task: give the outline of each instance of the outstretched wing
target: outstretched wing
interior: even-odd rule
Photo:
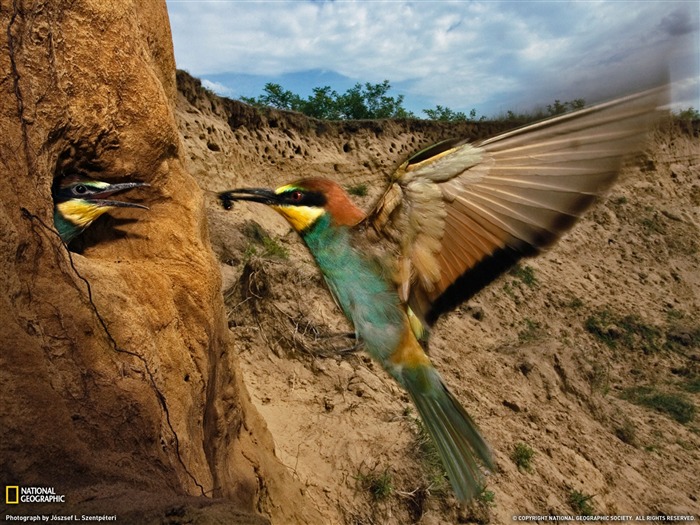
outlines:
[[[524,256],[532,256],[554,243],[614,180],[625,157],[640,150],[647,132],[661,113],[658,108],[664,101],[667,91],[665,87],[639,93],[569,114],[552,118],[475,144],[447,140],[418,153],[398,168],[388,189],[365,223],[396,244],[398,257],[395,273],[400,295],[422,321],[431,324],[442,314],[473,295]]]

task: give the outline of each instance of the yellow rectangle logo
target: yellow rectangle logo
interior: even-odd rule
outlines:
[[[6,504],[19,504],[19,486],[6,486]]]

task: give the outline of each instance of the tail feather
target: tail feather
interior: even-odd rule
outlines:
[[[475,423],[446,387],[435,369],[430,366],[422,365],[415,367],[405,367],[402,374],[403,383],[410,395],[424,423],[436,446],[453,488],[459,500],[468,501],[480,492],[484,483],[477,459],[490,470],[495,470],[495,464],[488,446],[480,434]]]

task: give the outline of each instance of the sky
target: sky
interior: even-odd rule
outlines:
[[[358,83],[390,81],[392,96],[404,95],[404,106],[421,118],[423,109],[441,106],[468,113],[474,108],[479,116],[499,116],[510,110],[518,112],[542,108],[556,100],[585,99],[588,104],[650,86],[662,70],[671,69],[673,105],[677,109],[700,108],[700,1],[634,1],[608,0],[566,1],[365,0],[167,0],[177,66],[202,80],[204,85],[221,95],[233,98],[259,96],[270,81],[303,96],[310,95],[314,87],[329,86],[341,93]]]

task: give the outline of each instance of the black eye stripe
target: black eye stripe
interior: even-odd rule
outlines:
[[[295,206],[300,206],[323,207],[326,203],[326,197],[320,192],[293,189],[285,192],[281,195],[281,199],[284,204]]]

